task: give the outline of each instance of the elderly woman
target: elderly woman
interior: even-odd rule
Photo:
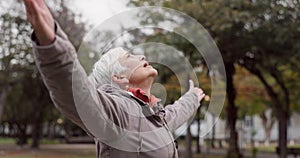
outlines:
[[[190,90],[175,103],[164,107],[160,104],[160,100],[149,93],[153,82],[158,73],[145,59],[142,55],[133,55],[120,48],[113,49],[104,54],[94,66],[92,74],[88,77],[79,62],[76,55],[76,51],[65,34],[59,26],[54,20],[43,0],[24,0],[28,19],[34,29],[32,36],[34,54],[37,66],[50,93],[52,99],[56,107],[66,116],[86,131],[90,136],[94,137],[97,146],[97,157],[161,157],[179,157],[174,139],[171,133],[177,128],[190,118],[200,105],[199,103],[205,95],[201,89],[194,87],[193,82],[190,80]]]

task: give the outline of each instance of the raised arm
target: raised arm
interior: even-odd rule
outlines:
[[[171,131],[174,131],[190,118],[196,112],[200,105],[200,101],[204,98],[205,94],[204,95],[203,90],[197,87],[194,87],[194,83],[191,79],[190,82],[190,86],[189,91],[173,104],[165,106],[165,113],[166,111],[165,119]]]
[[[55,25],[54,20],[48,8],[44,2],[43,0],[24,0],[24,3],[26,7],[27,17],[29,22],[30,22],[33,27],[35,31],[35,35],[37,36],[38,41],[40,45],[48,45],[55,41],[55,31],[54,29]]]
[[[124,114],[119,106],[120,104],[124,105],[123,100],[117,99],[113,96],[97,89],[90,81],[85,71],[77,59],[76,50],[58,24],[56,24],[49,10],[43,0],[24,0],[27,12],[28,18],[34,29],[34,32],[32,36],[33,42],[33,47],[36,64],[49,91],[51,98],[56,106],[63,114],[88,132],[96,137],[103,136],[103,133],[110,140],[109,136],[113,137],[120,134],[119,129],[113,127],[115,123],[120,127],[126,126],[126,121],[122,115]],[[100,135],[95,136],[95,133]]]

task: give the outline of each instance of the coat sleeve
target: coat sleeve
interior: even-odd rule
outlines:
[[[47,46],[39,46],[34,34],[32,35],[33,45],[33,51],[35,60],[44,82],[50,94],[51,98],[58,110],[64,114],[68,118],[95,137],[95,133],[102,135],[109,133],[113,138],[115,132],[118,136],[120,129],[114,127],[123,127],[127,125],[126,117],[118,105],[125,104],[124,101],[104,92],[105,91],[97,90],[96,88],[89,79],[85,71],[79,62],[77,58],[76,50],[58,24],[56,24],[56,38],[54,42]]]
[[[174,104],[172,104],[165,106],[165,121],[166,121],[168,125],[170,130],[173,131],[177,129],[178,128],[190,118],[192,117],[195,112],[196,112],[200,105],[200,103],[198,103],[197,95],[196,94],[191,92],[187,92],[186,94],[182,96],[179,100],[175,101]]]

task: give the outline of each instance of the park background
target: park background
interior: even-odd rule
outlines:
[[[153,31],[151,35],[142,31],[131,32],[132,38],[123,38],[124,45],[129,46],[133,43],[144,42],[162,42],[182,51],[186,57],[188,56],[197,73],[200,87],[204,89],[207,95],[187,131],[179,137],[179,149],[181,157],[202,157],[213,158],[226,157],[230,158],[239,157],[275,157],[286,158],[291,148],[296,149],[300,148],[300,100],[298,96],[300,89],[299,79],[300,75],[300,26],[299,22],[300,8],[300,0],[145,0],[99,1],[60,0],[48,1],[52,14],[68,35],[74,46],[78,49],[85,34],[98,23],[123,10],[140,6],[162,6],[178,10],[196,19],[210,34],[214,39],[223,57],[226,70],[227,97],[221,116],[217,117],[211,115],[205,119],[201,112],[206,110],[209,100],[211,79],[218,74],[218,69],[209,71],[201,56],[197,55],[195,47],[185,40],[172,33],[157,29]],[[61,157],[65,158],[88,157],[95,157],[95,148],[91,139],[80,129],[57,111],[51,101],[33,60],[30,36],[31,27],[27,21],[23,4],[21,0],[1,0],[0,5],[0,128],[0,157],[14,158],[45,157]],[[166,103],[171,103],[180,97],[180,86],[176,77],[170,70],[159,65],[153,65],[161,72],[156,82],[163,84],[167,91]],[[79,54],[80,61],[87,67],[91,67],[90,61],[97,61],[97,56],[93,51],[86,54]],[[209,124],[213,123],[217,119],[218,121],[211,132],[204,136],[199,138],[199,133]],[[145,20],[149,20],[160,15],[145,15]],[[277,147],[280,154],[275,153]]]

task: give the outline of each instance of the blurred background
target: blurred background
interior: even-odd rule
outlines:
[[[78,49],[85,34],[100,22],[121,11],[139,6],[161,6],[171,8],[182,12],[194,18],[211,34],[219,49],[224,61],[226,72],[226,101],[220,117],[209,114],[205,118],[203,114],[209,104],[212,78],[218,76],[218,69],[208,70],[207,65],[194,46],[188,41],[171,32],[158,29],[147,31],[139,30],[131,32],[130,37],[122,38],[123,45],[129,47],[137,43],[154,42],[161,42],[180,50],[193,66],[197,76],[200,87],[204,89],[207,95],[190,125],[184,125],[187,130],[183,133],[177,132],[173,134],[178,136],[180,157],[219,158],[223,157],[232,158],[270,158],[276,157],[285,158],[300,154],[300,100],[298,96],[300,89],[300,0],[148,0],[121,0],[117,1],[101,0],[80,1],[76,0],[54,0],[47,2],[55,18],[69,37],[74,46]],[[92,138],[57,111],[51,101],[34,62],[30,37],[32,31],[31,27],[27,21],[24,7],[21,0],[0,0],[0,157],[15,158],[45,158],[50,157],[75,158],[79,157],[90,158],[95,157],[95,148]],[[160,71],[156,82],[161,83],[167,92],[166,103],[172,103],[181,96],[181,88],[176,75],[168,68],[158,65],[153,65]],[[79,54],[80,60],[88,71],[91,66],[92,61],[97,61],[98,57],[96,53],[90,50],[85,54]],[[140,15],[146,21],[162,16],[157,13]],[[206,136],[200,137],[202,131],[211,126],[215,122],[217,122]],[[104,41],[106,36],[99,36]],[[103,34],[113,36],[108,33]]]

